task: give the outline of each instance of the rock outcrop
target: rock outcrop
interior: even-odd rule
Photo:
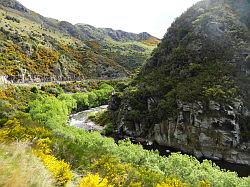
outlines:
[[[1,0],[0,5],[10,8],[23,12],[28,12],[29,10],[20,3],[18,1],[14,0]]]
[[[250,160],[249,156],[250,146],[249,142],[241,143],[240,123],[237,117],[241,111],[242,103],[237,103],[233,106],[228,105],[223,107],[219,104],[211,101],[209,107],[206,109],[215,115],[207,115],[204,110],[204,106],[200,103],[179,103],[178,106],[179,113],[178,114],[177,119],[170,119],[154,125],[154,134],[150,138],[159,144],[174,147],[186,152],[194,155],[197,157],[203,157],[218,160],[222,159],[229,162],[250,165]]]
[[[198,3],[189,9],[172,24],[161,43],[155,51],[152,57],[142,69],[139,74],[123,94],[113,96],[110,108],[116,123],[117,132],[121,135],[127,135],[138,138],[142,138],[159,143],[161,145],[170,146],[199,157],[224,160],[234,163],[250,165],[250,121],[249,112],[250,108],[249,77],[250,34],[249,25],[250,2],[246,0],[206,0]]]

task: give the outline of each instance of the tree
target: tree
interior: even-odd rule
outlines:
[[[43,124],[48,126],[49,127],[54,126],[58,126],[66,124],[68,119],[69,110],[65,101],[61,101],[56,98],[57,97],[52,97],[47,96],[42,98],[39,100],[35,100],[29,104],[30,108],[29,114],[30,112],[32,119],[42,123]]]

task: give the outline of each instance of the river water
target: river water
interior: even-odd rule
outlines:
[[[98,107],[87,110],[74,114],[70,115],[70,119],[69,124],[70,126],[74,126],[89,131],[99,131],[101,132],[104,128],[104,127],[97,125],[93,122],[88,119],[88,114],[92,112],[98,112],[107,109],[108,105],[104,105]],[[240,177],[245,177],[250,176],[250,167],[245,165],[234,164],[221,160],[212,161],[215,163],[222,169],[224,169],[237,172]],[[144,148],[148,150],[158,150],[160,154],[160,155],[164,155],[167,156],[171,154],[171,152],[177,152],[179,151],[175,149],[170,147],[161,146],[156,144],[151,144],[153,145],[143,145]],[[201,161],[204,159],[198,159]],[[137,143],[139,142],[135,142],[133,143]]]
[[[70,119],[69,124],[70,126],[74,126],[80,128],[81,128],[88,131],[101,131],[105,128],[103,127],[95,124],[95,123],[88,119],[88,114],[90,114],[92,112],[99,112],[107,109],[108,105],[104,105],[102,106],[101,106],[93,108],[86,110],[83,111],[75,114],[70,115],[69,118]]]

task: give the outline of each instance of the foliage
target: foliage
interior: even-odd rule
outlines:
[[[61,101],[65,102],[66,105],[68,109],[68,113],[71,113],[73,109],[75,109],[77,107],[77,103],[75,99],[74,99],[72,95],[66,94],[60,94],[57,98]]]
[[[40,138],[42,139],[47,137],[51,137],[51,132],[42,127],[30,126],[23,126],[20,122],[20,121],[14,118],[13,120],[9,120],[2,126],[4,127],[0,129],[0,142],[5,142],[24,141],[31,141],[35,139],[36,138]]]
[[[113,124],[113,120],[111,118],[110,114],[108,110],[104,110],[104,111],[97,112],[97,113],[95,112],[89,113],[88,116],[89,119],[97,124],[105,127],[104,131],[103,133],[107,135],[107,134],[111,134],[113,130],[114,126]]]
[[[78,168],[80,166],[88,170],[91,165],[91,160],[97,160],[105,155],[112,158],[109,154],[121,161],[142,168],[146,168],[154,172],[146,172],[144,177],[140,178],[142,181],[148,179],[147,184],[155,184],[152,180],[152,178],[159,180],[164,176],[178,178],[188,184],[195,186],[199,185],[201,181],[206,180],[212,185],[227,186],[233,186],[237,184],[239,186],[246,186],[249,184],[247,179],[238,178],[236,173],[221,171],[218,166],[214,166],[211,162],[205,161],[201,163],[194,158],[186,155],[177,154],[173,154],[167,158],[159,156],[157,153],[145,150],[139,145],[134,145],[127,141],[123,141],[117,146],[112,139],[104,138],[99,133],[88,133],[81,130],[70,127],[57,129],[56,133],[62,138],[56,144],[61,146],[57,148],[57,155],[59,155],[71,164],[74,168]],[[112,168],[116,168],[116,164],[110,164],[114,161],[111,160],[109,164],[108,160],[105,164],[99,165],[98,172],[103,173],[102,169],[103,167],[105,172],[112,171]],[[141,174],[144,170],[138,170]],[[126,168],[126,165],[120,168]],[[102,164],[103,161],[99,160]],[[154,176],[159,176],[159,178]]]
[[[74,26],[69,23],[46,18],[39,15],[32,11],[23,12],[17,11],[11,11],[3,6],[1,6],[0,15],[0,45],[1,49],[0,60],[0,71],[9,76],[15,81],[21,81],[21,69],[26,69],[28,73],[24,76],[26,81],[30,81],[30,77],[43,81],[47,81],[51,79],[64,80],[79,80],[87,78],[114,78],[127,76],[133,73],[134,68],[139,67],[144,63],[159,40],[153,37],[147,42],[133,40],[129,41],[117,41],[105,34],[102,30],[92,27],[90,31],[88,27],[82,30],[78,25]],[[121,38],[128,38],[125,35]],[[85,35],[87,31],[89,34]],[[139,37],[137,35],[133,37]],[[74,31],[72,35],[72,30]]]
[[[78,93],[80,92],[76,93],[73,95],[73,97],[77,102],[77,108],[79,111],[84,110],[89,108],[90,104],[89,105],[88,95],[84,93]]]
[[[108,181],[108,185],[119,186],[154,186],[164,184],[165,177],[173,179],[179,180],[188,185],[193,186],[249,186],[249,178],[239,178],[235,173],[222,171],[218,167],[208,161],[200,162],[194,158],[186,155],[174,154],[168,157],[161,157],[157,152],[144,150],[141,145],[133,145],[129,140],[120,141],[117,145],[113,139],[104,137],[96,132],[89,133],[77,128],[66,126],[60,119],[67,119],[68,113],[68,106],[75,106],[74,101],[71,96],[62,95],[57,98],[54,96],[49,96],[47,92],[43,93],[39,90],[35,94],[29,89],[24,89],[20,91],[14,89],[9,92],[0,93],[2,98],[7,98],[12,103],[18,100],[20,94],[23,106],[27,104],[29,99],[32,98],[30,104],[29,109],[31,117],[27,114],[21,113],[18,109],[13,114],[16,118],[8,118],[0,130],[2,140],[10,142],[15,141],[30,141],[35,152],[41,159],[48,169],[55,177],[60,184],[66,183],[71,179],[73,171],[80,175],[84,175],[88,173],[94,173],[99,174],[100,180],[106,178]],[[66,112],[61,112],[61,108],[64,108]],[[32,120],[39,120],[38,124]],[[25,99],[24,92],[27,92]]]
[[[64,102],[66,101],[61,101],[59,100],[55,97],[54,96],[50,97],[46,96],[47,97],[44,97],[39,100],[35,100],[31,102],[30,101],[29,107],[30,105],[30,110],[29,112],[33,120],[43,123],[49,127],[56,126],[58,126],[66,124],[68,119],[69,110],[67,104],[69,104]]]
[[[106,157],[104,156],[93,164],[92,167],[94,171],[98,171],[102,176],[105,176],[112,185],[117,186],[122,186],[125,184],[126,180],[129,180],[129,173],[132,169],[132,166],[129,164],[124,164],[119,161],[120,160],[114,157]]]
[[[64,186],[72,179],[73,175],[70,169],[70,165],[63,161],[64,160],[59,160],[52,155],[49,154],[39,153],[36,155],[41,159],[45,166],[52,174],[55,178],[57,185],[62,186]]]
[[[5,19],[10,20],[12,20],[14,22],[20,23],[20,20],[14,17],[12,17],[8,15],[5,17]]]
[[[98,90],[94,90],[90,92],[84,93],[80,93],[80,92],[73,94],[73,98],[77,101],[77,110],[80,111],[93,107],[99,106],[107,103],[108,99],[114,89],[113,87],[109,85],[104,83],[105,84],[101,84]]]
[[[249,90],[249,76],[245,72],[250,70],[247,66],[249,51],[249,27],[245,27],[250,21],[246,22],[246,18],[249,13],[249,4],[245,1],[240,3],[236,1],[212,1],[208,4],[204,1],[198,3],[189,9],[178,18],[175,21],[168,30],[162,41],[154,51],[152,56],[142,68],[140,72],[124,91],[123,94],[118,94],[114,97],[111,104],[110,111],[112,115],[116,130],[123,133],[122,136],[126,135],[140,138],[153,137],[154,124],[162,124],[160,130],[163,136],[162,141],[179,149],[184,149],[192,152],[195,150],[204,151],[201,142],[198,138],[199,130],[194,130],[193,126],[197,126],[195,118],[200,118],[201,122],[205,118],[222,118],[226,121],[231,121],[230,116],[225,115],[225,111],[231,107],[240,114],[236,116],[241,120],[240,127],[241,138],[244,133],[245,142],[249,124],[245,118],[244,114],[240,112],[236,103],[244,102],[243,107],[249,108],[250,94],[245,90]],[[188,177],[183,180],[182,175],[188,175],[188,172],[195,169],[189,169],[186,174],[179,173],[175,169],[171,173],[178,173],[178,178],[186,182]],[[220,106],[221,110],[214,111],[209,103],[214,102]],[[225,145],[219,143],[212,143],[209,149],[213,150],[216,145],[219,149]],[[224,130],[230,132],[228,123],[218,122],[222,125]],[[176,134],[176,129],[189,138],[178,138]],[[224,179],[221,182],[214,178],[208,181],[217,181],[221,185],[228,185]],[[138,160],[133,154],[127,151],[123,154],[127,154],[136,161]],[[206,120],[206,125],[212,125],[211,120]],[[205,131],[217,132],[216,128]],[[238,145],[229,146],[228,150]],[[173,128],[166,124],[174,124]],[[224,177],[227,178],[229,174],[227,172]],[[186,169],[180,169],[183,173]],[[194,181],[188,181],[193,184]],[[243,142],[238,142],[239,145]]]
[[[92,175],[94,174],[88,174],[87,176],[83,177],[81,181],[80,180],[80,184],[79,187],[112,187],[112,185],[109,185],[108,180],[105,178],[102,179],[98,174]]]
[[[180,181],[180,180],[172,178],[171,180],[171,178],[167,178],[163,183],[155,185],[157,186],[155,187],[182,187],[187,186]]]

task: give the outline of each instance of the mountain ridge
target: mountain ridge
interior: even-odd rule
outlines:
[[[160,40],[158,38],[154,37],[148,33],[146,32],[142,32],[137,34],[132,32],[128,32],[120,30],[115,30],[111,28],[99,28],[86,24],[81,23],[73,24],[67,21],[62,21],[52,18],[48,18],[44,17],[39,14],[35,13],[36,14],[38,14],[35,16],[41,17],[42,24],[48,24],[49,26],[53,26],[56,30],[61,30],[70,35],[79,39],[84,40],[90,39],[101,40],[108,37],[117,41],[142,41],[152,37],[156,39],[156,40]],[[22,4],[15,0],[2,0],[0,3],[3,6],[9,8],[28,14],[33,13],[33,17],[35,12],[31,11],[24,6]],[[98,32],[102,35],[104,36],[100,37],[98,37],[90,34],[86,36],[84,32],[81,31],[89,32],[89,28],[93,32]]]
[[[123,31],[116,31],[112,29],[99,29],[89,25],[78,24],[74,25],[68,22],[44,17],[26,8],[16,1],[12,0],[5,0],[0,2],[0,29],[0,37],[2,37],[0,44],[0,49],[3,53],[0,56],[1,63],[0,68],[1,74],[7,75],[11,81],[22,81],[23,72],[25,72],[25,77],[26,81],[38,79],[47,80],[50,76],[54,80],[63,79],[72,80],[85,78],[110,78],[130,76],[134,72],[143,64],[159,41],[158,39],[146,33],[136,34]]]

